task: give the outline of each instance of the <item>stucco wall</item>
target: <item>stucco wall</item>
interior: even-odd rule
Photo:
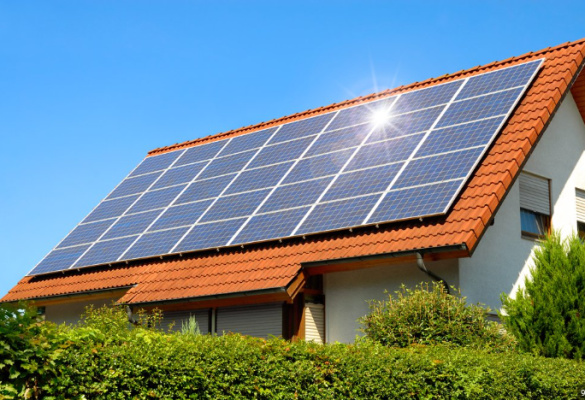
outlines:
[[[423,281],[432,281],[419,270],[415,262],[405,264],[391,265],[359,270],[326,274],[324,278],[326,341],[330,343],[337,341],[346,343],[353,342],[358,332],[359,325],[357,319],[367,314],[369,309],[367,301],[373,299],[381,300],[387,298],[383,290],[387,290],[391,293],[399,289],[402,283],[411,287]],[[425,262],[427,268],[441,276],[451,285],[459,286],[458,277],[457,259],[432,262]]]
[[[88,305],[93,304],[96,308],[105,305],[111,305],[113,301],[117,301],[119,297],[113,297],[109,298],[99,299],[87,301],[80,301],[55,305],[50,305],[45,307],[45,320],[60,324],[64,323],[71,324],[75,324],[79,322],[80,316],[84,313],[85,309]]]
[[[504,292],[513,295],[529,271],[531,256],[536,241],[521,238],[519,195],[519,183],[516,181],[495,217],[494,225],[489,227],[472,257],[460,260],[459,269],[461,289],[470,302],[481,302],[496,310],[501,307],[500,294]],[[585,188],[585,126],[570,93],[566,98],[526,164],[523,170],[551,179],[551,195],[553,208],[552,227],[561,231],[563,235],[571,234],[576,228],[575,187]]]

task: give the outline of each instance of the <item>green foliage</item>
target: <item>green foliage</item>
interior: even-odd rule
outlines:
[[[559,234],[555,233],[542,242],[536,250],[533,258],[534,266],[531,270],[531,278],[525,278],[524,289],[519,290],[514,299],[502,293],[502,300],[504,312],[501,316],[507,330],[517,337],[521,349],[541,356],[581,359],[585,358],[585,245],[577,235],[563,241]]]
[[[388,346],[405,347],[415,344],[427,344],[446,343],[459,346],[470,346],[479,348],[488,347],[494,350],[502,351],[514,348],[515,344],[513,338],[506,334],[497,323],[487,320],[487,313],[491,310],[475,305],[467,305],[465,297],[461,297],[459,291],[456,296],[448,294],[442,284],[434,282],[430,285],[426,283],[419,284],[413,289],[406,288],[404,284],[395,296],[389,295],[387,301],[370,301],[370,313],[360,320],[363,326],[362,330],[369,338]]]
[[[196,319],[194,315],[191,315],[187,321],[187,322],[182,321],[181,333],[184,335],[199,335],[201,334],[200,329],[197,323]]]
[[[361,339],[351,345],[340,344],[322,345],[304,341],[293,343],[275,338],[267,341],[239,335],[216,336],[169,333],[157,328],[150,316],[143,315],[143,324],[135,327],[127,323],[127,316],[121,308],[89,309],[82,324],[60,330],[55,337],[64,346],[55,361],[56,370],[49,373],[52,378],[44,381],[41,398],[48,399],[343,399],[429,399],[433,398],[474,399],[513,398],[519,399],[569,398],[578,396],[577,389],[585,380],[585,363],[569,360],[554,360],[511,352],[504,355],[479,349],[419,345],[406,348],[392,348],[368,339]],[[11,385],[3,375],[0,385]]]
[[[53,324],[42,322],[35,309],[22,304],[18,306],[0,305],[0,399],[9,399],[18,398],[33,399],[40,398],[43,387],[58,376],[58,368],[56,360],[66,347],[59,339],[57,327]]]

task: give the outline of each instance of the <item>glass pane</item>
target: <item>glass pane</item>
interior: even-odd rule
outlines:
[[[548,217],[542,214],[531,211],[525,209],[521,209],[521,229],[523,233],[527,233],[542,236],[546,235],[548,230]]]

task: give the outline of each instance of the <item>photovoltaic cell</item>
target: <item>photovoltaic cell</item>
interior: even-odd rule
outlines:
[[[267,200],[259,211],[259,213],[262,213],[307,205],[310,205],[317,201],[322,192],[324,191],[333,178],[332,176],[324,178],[278,187]]]
[[[185,150],[183,155],[176,161],[174,165],[175,167],[196,162],[200,162],[204,161],[209,160],[215,157],[225,145],[227,141],[216,141],[206,144],[204,144],[189,148]]]
[[[95,210],[92,211],[89,216],[84,219],[82,223],[84,223],[101,220],[107,219],[119,216],[123,214],[136,200],[140,196],[138,195],[130,196],[116,199],[104,201],[98,205]]]
[[[177,242],[187,232],[188,228],[178,228],[169,230],[150,233],[146,233],[138,239],[130,249],[124,254],[124,258],[133,259],[159,255],[169,253]]]
[[[256,153],[257,150],[248,151],[228,156],[214,159],[199,176],[198,180],[209,178],[226,174],[241,170]]]
[[[402,163],[398,163],[359,171],[341,174],[323,197],[322,201],[327,201],[358,196],[385,191],[402,166]]]
[[[391,108],[391,113],[394,114],[403,113],[448,103],[455,94],[463,82],[460,80],[428,88],[402,94]]]
[[[275,186],[288,170],[289,170],[293,162],[288,162],[286,163],[274,165],[251,170],[243,171],[229,187],[225,194],[232,194],[237,193]]]
[[[182,153],[182,151],[178,151],[174,152],[171,152],[145,158],[137,168],[129,175],[130,177],[163,170],[169,167]]]
[[[132,237],[128,237],[95,243],[73,267],[78,267],[82,266],[103,264],[115,262],[137,238],[137,236]]]
[[[107,220],[85,224],[80,224],[56,247],[59,248],[73,246],[81,244],[95,242],[115,221],[115,219],[111,219]]]
[[[209,210],[202,219],[201,222],[206,222],[234,218],[249,215],[251,215],[266,196],[270,190],[259,190],[259,191],[243,193],[227,197],[221,197]]]
[[[255,132],[148,157],[51,252],[31,271],[31,275],[179,252],[184,252],[354,227],[364,224],[378,223],[444,214],[457,196],[460,189],[523,93],[543,60],[539,60],[414,91]],[[387,121],[381,124],[378,118],[383,111],[388,115]]]
[[[531,61],[514,67],[502,69],[488,73],[471,77],[465,86],[459,94],[457,100],[463,99],[488,93],[520,86],[524,86],[529,80],[534,73],[540,66],[541,60]]]
[[[151,184],[155,182],[161,174],[161,172],[157,172],[125,179],[106,199],[111,199],[134,194],[141,193],[147,190]]]
[[[328,132],[321,135],[306,154],[306,157],[308,157],[339,150],[354,146],[358,146],[366,137],[373,128],[372,124],[365,124],[332,132]]]
[[[193,249],[202,249],[213,248],[225,245],[237,231],[242,224],[246,221],[246,218],[239,218],[241,219],[236,219],[218,222],[210,224],[196,225],[178,245],[174,250],[176,252],[189,251]]]
[[[179,184],[187,183],[193,180],[201,170],[205,167],[206,163],[202,161],[201,163],[197,163],[179,167],[170,169],[165,172],[160,178],[150,189],[153,190],[167,187]]]
[[[187,189],[182,193],[175,203],[176,204],[180,204],[212,198],[219,196],[226,187],[236,176],[236,174],[232,174],[230,175],[226,175],[210,179],[197,181],[189,185]]]
[[[192,225],[197,222],[198,219],[209,206],[213,200],[205,200],[201,201],[177,206],[169,207],[150,228],[149,231],[154,231]]]
[[[365,168],[401,161],[408,159],[422,139],[424,134],[415,135],[398,138],[391,140],[362,146],[346,168],[346,171],[350,171]]]
[[[136,213],[151,210],[167,207],[179,194],[185,187],[185,185],[181,185],[149,192],[145,193],[130,209],[127,213]]]
[[[246,243],[279,238],[289,235],[298,224],[307,212],[309,207],[293,209],[273,213],[254,216],[234,240],[232,244]]]
[[[248,167],[253,168],[282,162],[296,159],[301,156],[307,147],[315,138],[312,137],[296,140],[287,142],[273,146],[268,146],[263,148]]]
[[[237,136],[232,139],[221,152],[221,156],[224,156],[249,150],[258,148],[264,145],[277,128],[268,129],[252,133],[245,135]]]
[[[392,220],[400,220],[414,218],[424,215],[434,215],[444,213],[446,209],[453,197],[453,192],[457,190],[461,184],[463,180],[459,180],[399,190],[388,192],[376,210],[367,222],[370,223],[382,222]]]
[[[372,119],[372,115],[389,110],[395,98],[390,98],[388,99],[383,99],[379,101],[369,103],[362,105],[340,110],[338,114],[327,128],[327,131],[330,131],[358,124],[365,124],[370,125],[370,129],[372,128],[371,123]]]
[[[139,234],[146,230],[148,227],[160,213],[160,210],[130,215],[122,217],[111,227],[101,239],[104,240]]]
[[[363,221],[377,201],[381,194],[379,194],[327,203],[318,204],[309,215],[296,234],[311,233],[332,230],[361,225]]]
[[[500,115],[504,115],[508,112],[523,90],[524,89],[520,88],[474,98],[453,103],[445,113],[437,125],[437,128],[453,125]]]
[[[286,184],[321,177],[338,173],[355,150],[343,150],[314,157],[302,159],[298,162],[285,179],[284,183]]]
[[[504,117],[490,118],[492,119],[483,120],[441,129],[433,130],[414,156],[421,157],[451,151],[463,149],[471,147],[488,145],[493,136],[494,130],[498,128],[503,121]]]
[[[376,127],[366,142],[369,143],[390,139],[415,133],[424,132],[431,128],[437,118],[444,109],[444,106],[440,106],[407,114],[393,116],[389,116],[386,124]]]
[[[71,247],[63,249],[56,249],[50,252],[35,268],[32,272],[35,274],[41,274],[58,271],[69,268],[91,245],[83,245],[81,246]]]
[[[437,182],[464,177],[468,174],[484,148],[476,148],[474,149],[466,150],[413,160],[408,165],[393,186],[393,188],[399,188],[427,184],[433,182]]]
[[[333,117],[334,113],[330,113],[298,121],[283,125],[271,141],[271,144],[279,143],[285,141],[296,139],[307,136],[317,134],[322,131],[327,124]]]

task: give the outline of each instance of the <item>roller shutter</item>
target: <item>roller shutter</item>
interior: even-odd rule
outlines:
[[[522,173],[519,178],[520,190],[520,207],[527,210],[550,216],[551,215],[550,204],[550,188],[549,181],[550,180],[526,173]]]
[[[318,343],[324,343],[325,339],[324,305],[320,304],[306,303],[304,312],[305,314],[305,341],[314,341]]]
[[[581,222],[585,223],[585,191],[577,189],[576,192],[576,196],[577,216],[577,220]]]
[[[217,308],[217,334],[221,334],[230,332],[268,339],[269,335],[282,336],[283,316],[283,308],[282,303],[267,304],[221,308]]]
[[[205,334],[209,333],[209,309],[200,309],[196,310],[184,311],[163,312],[162,328],[166,330],[170,324],[174,322],[173,331],[180,331],[182,327],[183,321],[187,321],[192,314],[195,318],[198,324],[201,334]]]

